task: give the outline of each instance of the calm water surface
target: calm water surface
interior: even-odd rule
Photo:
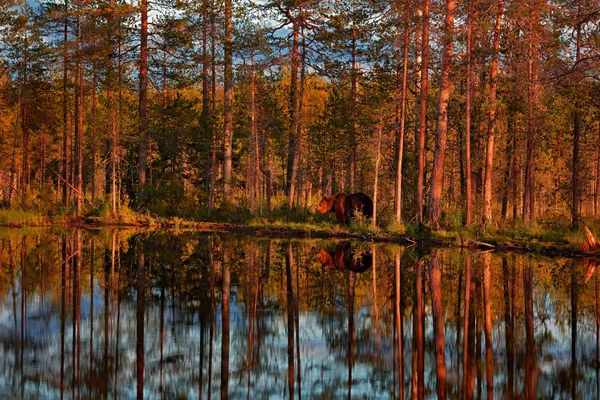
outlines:
[[[189,398],[309,399],[366,398],[504,398],[600,398],[599,359],[599,316],[600,280],[587,261],[477,252],[453,249],[430,250],[338,241],[313,241],[255,240],[245,237],[167,233],[153,234],[118,231],[31,231],[13,230],[0,232],[0,398]]]

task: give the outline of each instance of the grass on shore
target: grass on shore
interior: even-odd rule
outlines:
[[[333,236],[346,233],[373,236],[392,240],[406,238],[417,241],[433,241],[452,246],[469,246],[475,241],[491,244],[498,247],[518,246],[534,250],[546,248],[559,248],[564,250],[583,251],[587,250],[587,240],[582,227],[572,231],[569,221],[563,220],[545,221],[528,225],[521,221],[508,221],[486,229],[479,226],[465,227],[455,225],[450,229],[433,232],[426,225],[410,224],[390,224],[384,227],[372,227],[371,221],[365,218],[358,218],[346,227],[339,225],[332,215],[323,215],[311,213],[307,210],[291,211],[276,209],[267,217],[253,217],[236,221],[238,225],[264,231],[273,230],[287,230],[309,232],[329,233]],[[176,229],[195,229],[201,226],[210,229],[210,224],[229,223],[223,215],[216,214],[212,222],[201,222],[174,217],[167,218],[138,213],[124,205],[115,216],[104,204],[97,207],[91,207],[86,211],[83,219],[67,216],[44,216],[31,211],[15,209],[0,209],[0,226],[39,226],[57,224],[62,224],[134,225],[154,227],[172,227]],[[600,221],[585,221],[596,236],[600,238]]]

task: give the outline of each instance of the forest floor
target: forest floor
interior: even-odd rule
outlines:
[[[177,218],[156,218],[132,212],[116,219],[96,217],[66,217],[62,216],[48,217],[17,210],[0,210],[0,227],[14,228],[59,226],[69,228],[96,229],[106,227],[125,227],[152,230],[166,230],[174,232],[189,231],[227,233],[274,238],[320,238],[353,239],[366,241],[396,243],[408,246],[471,248],[475,250],[493,250],[503,252],[523,252],[540,254],[550,256],[587,257],[600,258],[600,247],[591,248],[583,228],[573,232],[563,224],[542,222],[532,225],[518,223],[485,230],[479,227],[452,229],[434,232],[422,226],[375,228],[365,224],[353,224],[346,228],[326,221],[310,222],[269,221],[265,219],[256,219],[246,223],[206,222],[189,221]],[[598,237],[600,233],[600,223],[591,223],[591,231]]]

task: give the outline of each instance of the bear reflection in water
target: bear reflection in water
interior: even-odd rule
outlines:
[[[316,255],[319,261],[325,269],[348,270],[357,273],[361,273],[369,269],[372,265],[373,261],[373,257],[370,251],[361,252],[357,248],[353,248],[350,242],[341,242],[336,245],[334,252],[329,252],[324,249],[319,250]]]

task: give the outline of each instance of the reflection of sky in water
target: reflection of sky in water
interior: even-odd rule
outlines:
[[[26,398],[59,398],[61,366],[61,303],[60,270],[42,295],[29,289],[26,298],[25,340],[22,366],[20,346],[21,314],[20,268],[16,262],[13,277],[16,286],[14,298],[10,281],[4,282],[0,294],[0,392],[10,397],[22,395]],[[200,319],[198,301],[186,299],[176,286],[165,288],[162,378],[160,349],[161,287],[148,288],[145,313],[145,376],[144,393],[146,398],[199,397],[200,375],[205,398],[208,391],[209,317]],[[136,394],[136,300],[135,279],[122,292],[119,312],[115,292],[109,292],[108,343],[105,343],[105,294],[102,267],[96,270],[92,317],[88,269],[82,275],[79,388],[81,397],[103,397],[134,398]],[[319,283],[301,287],[302,294],[312,299],[300,299],[302,305],[299,315],[300,337],[301,391],[304,398],[346,398],[348,394],[348,329],[346,272],[331,272],[333,287],[330,298],[322,304]],[[357,276],[354,306],[354,360],[351,389],[353,398],[391,398],[397,386],[393,332],[393,293],[388,284],[393,278],[386,266],[394,262],[390,259],[380,264],[377,271],[379,324],[376,330],[370,272]],[[553,285],[565,287],[560,290],[537,278],[548,265],[536,265],[534,269],[534,306],[537,371],[536,390],[538,397],[551,398],[570,397],[572,378],[570,282],[552,281]],[[250,398],[274,399],[288,396],[288,351],[285,267],[282,273],[281,252],[275,258],[268,284],[264,289],[257,317],[253,322],[253,365],[250,371]],[[231,290],[229,376],[229,398],[246,398],[248,391],[248,340],[252,310],[247,285],[234,277]],[[578,299],[576,391],[583,398],[597,390],[596,323],[593,313],[593,279],[587,286],[581,285]],[[505,398],[508,371],[501,270],[494,270],[492,291],[494,367],[494,394],[496,398]],[[449,399],[458,397],[462,378],[462,340],[457,341],[455,313],[457,288],[453,284],[442,288],[445,302],[445,350]],[[522,277],[520,269],[516,281],[514,344],[514,394],[522,396],[525,380],[525,323],[523,314]],[[425,397],[435,397],[436,378],[433,323],[428,282],[425,278]],[[403,342],[404,393],[410,398],[413,355],[412,286],[404,289]],[[64,372],[66,398],[73,393],[73,361],[72,282],[67,277]],[[221,362],[221,304],[220,281],[217,275],[214,334],[212,345],[211,397],[219,397]],[[483,332],[481,338],[480,382],[474,384],[485,393],[485,343]],[[407,285],[413,285],[414,264],[403,262]],[[204,362],[201,368],[201,323],[204,329]],[[442,276],[449,281],[457,275]],[[120,315],[117,335],[117,311]],[[120,366],[116,372],[116,355]],[[237,269],[231,276],[239,277]],[[463,326],[460,319],[461,339]]]

